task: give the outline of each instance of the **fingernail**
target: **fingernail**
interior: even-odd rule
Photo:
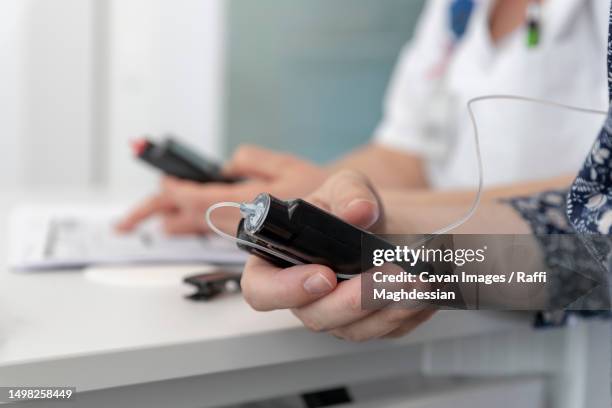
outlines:
[[[370,218],[367,223],[368,224],[361,227],[367,228],[375,224],[378,220],[380,216],[379,208],[378,204],[369,200],[363,199],[355,199],[348,203],[346,208],[348,209],[355,206],[365,203],[371,205],[374,211],[371,212]]]
[[[305,290],[309,293],[313,295],[318,295],[326,293],[334,289],[331,283],[322,273],[317,273],[310,277],[305,281],[303,286]]]

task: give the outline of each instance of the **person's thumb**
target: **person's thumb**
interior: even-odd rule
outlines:
[[[246,300],[256,311],[268,311],[278,309],[298,308],[309,304],[333,291],[337,284],[335,273],[330,268],[320,265],[301,265],[283,269],[272,266],[263,260],[253,256],[249,258],[242,276],[241,282],[242,292]]]
[[[374,190],[367,179],[359,173],[351,171],[343,171],[332,176],[318,192],[314,193],[312,197],[315,204],[322,204],[321,206],[345,221],[363,228],[370,228],[382,221],[382,207]]]

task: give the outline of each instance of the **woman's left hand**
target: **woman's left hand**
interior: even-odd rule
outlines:
[[[337,337],[353,341],[364,341],[377,338],[398,337],[406,334],[430,318],[435,311],[430,309],[418,309],[385,308],[378,310],[364,310],[361,306],[361,276],[338,284],[335,274],[330,268],[320,265],[303,265],[282,269],[271,265],[262,259],[252,256],[248,260],[241,282],[243,293],[247,302],[257,311],[268,311],[278,309],[290,309],[308,329],[318,332],[328,332]],[[384,219],[382,206],[376,193],[366,178],[358,173],[350,171],[342,171],[329,178],[322,187],[306,198],[309,202],[332,213],[345,221],[363,228],[378,231],[384,231]]]

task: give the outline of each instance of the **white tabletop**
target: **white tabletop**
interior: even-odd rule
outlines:
[[[5,265],[6,241],[6,220],[0,216],[0,347],[0,384],[23,385],[48,385],[50,376],[55,384],[70,384],[83,391],[283,363],[423,342],[431,340],[529,328],[529,320],[520,314],[452,311],[441,312],[410,335],[400,340],[355,344],[345,342],[324,334],[308,333],[288,311],[261,313],[251,310],[239,296],[229,296],[206,303],[188,301],[183,297],[189,290],[181,284],[155,288],[114,286],[88,280],[81,271],[18,273],[8,271]],[[11,203],[30,200],[32,196],[4,193],[0,208],[2,215]],[[82,199],[99,201],[107,199],[104,193],[88,193]],[[44,199],[56,201],[67,198],[64,193]]]

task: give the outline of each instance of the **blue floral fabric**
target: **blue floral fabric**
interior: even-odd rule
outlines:
[[[602,240],[601,236],[612,236],[612,105],[603,126],[592,148],[569,191],[567,198],[567,216],[572,226],[578,234],[582,234],[583,240],[591,255],[607,268],[612,267],[612,245],[609,244],[609,240]],[[607,65],[608,71],[608,88],[610,100],[612,101],[612,11],[611,9],[609,24]]]
[[[560,190],[544,192],[536,195],[524,197],[516,197],[506,201],[515,209],[530,226],[540,245],[547,266],[554,272],[549,287],[551,299],[550,308],[554,311],[554,305],[565,305],[564,309],[583,315],[607,315],[606,311],[610,309],[609,291],[607,282],[609,267],[606,260],[594,255],[592,248],[596,248],[598,253],[612,253],[612,238],[598,234],[597,239],[587,240],[580,234],[576,234],[566,215],[566,203],[567,191]],[[577,271],[600,284],[595,287],[590,286],[590,281],[576,278]]]
[[[612,68],[611,70],[612,64],[612,9],[609,17],[609,21],[608,44],[608,54],[607,58],[608,68],[608,78],[609,98],[610,102],[612,102]]]
[[[610,235],[612,230],[612,112],[612,106],[604,125],[591,151],[570,190],[567,201],[567,208],[568,218],[578,233],[596,233]],[[609,98],[612,103],[612,8],[609,19],[607,64],[608,72],[608,86]]]
[[[566,217],[566,206],[567,190],[549,191],[532,196],[524,197],[515,197],[507,201],[522,217],[530,226],[534,235],[569,234],[575,232]]]
[[[612,234],[612,109],[592,149],[571,188],[567,200],[567,209],[568,217],[576,231],[580,233],[595,233],[608,235]]]

